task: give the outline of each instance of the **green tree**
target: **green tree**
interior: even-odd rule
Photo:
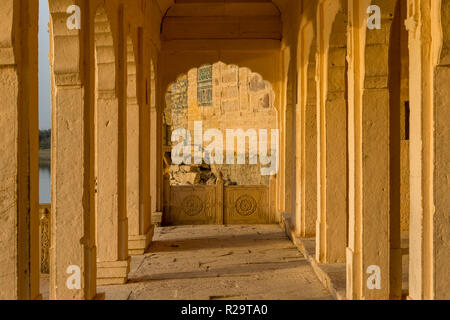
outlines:
[[[40,149],[50,149],[51,145],[51,129],[47,129],[49,130],[40,130],[39,133],[39,143]]]

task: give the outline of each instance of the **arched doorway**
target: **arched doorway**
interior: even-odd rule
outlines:
[[[219,62],[191,69],[187,74],[179,76],[176,81],[169,86],[166,96],[166,106],[164,117],[166,137],[164,141],[166,172],[166,206],[162,221],[166,224],[203,224],[272,223],[276,222],[275,211],[275,188],[272,184],[278,169],[278,145],[277,112],[275,106],[275,96],[271,84],[249,69]]]

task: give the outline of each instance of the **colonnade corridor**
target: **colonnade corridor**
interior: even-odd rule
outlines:
[[[450,300],[450,0],[1,0],[0,21],[0,300],[222,300]]]

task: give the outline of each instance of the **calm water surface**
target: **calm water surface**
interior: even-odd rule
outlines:
[[[41,204],[44,203],[50,203],[51,201],[51,180],[50,169],[50,165],[44,165],[40,164],[39,167],[39,199]]]

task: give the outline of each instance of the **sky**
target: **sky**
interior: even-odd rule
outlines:
[[[48,57],[49,51],[49,38],[48,27],[49,17],[48,0],[39,0],[40,9],[39,10],[39,128],[42,130],[51,128],[51,85],[49,61]]]

